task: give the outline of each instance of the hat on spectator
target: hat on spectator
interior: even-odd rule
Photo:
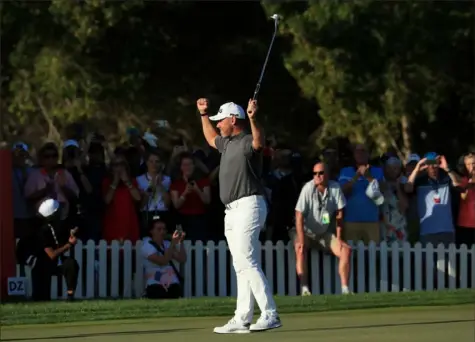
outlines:
[[[406,163],[407,164],[414,163],[414,162],[416,163],[420,161],[421,159],[419,155],[415,153],[411,153],[413,154],[410,154],[408,159]]]
[[[230,102],[223,104],[219,109],[217,114],[208,118],[213,121],[219,121],[232,116],[236,117],[238,119],[245,119],[246,115],[246,114],[243,108],[233,102]]]
[[[46,218],[51,216],[58,210],[59,206],[59,202],[53,199],[45,199],[40,205],[38,209],[39,214],[44,217]]]
[[[22,150],[26,152],[28,152],[28,147],[25,143],[20,141],[21,142],[17,142],[13,144],[13,148],[11,149],[15,150],[18,149]]]
[[[382,205],[384,202],[384,197],[381,191],[380,192],[379,182],[375,179],[373,179],[369,184],[367,188],[366,189],[366,195],[378,206]]]
[[[78,148],[80,148],[80,146],[77,140],[71,139],[67,140],[63,143],[63,148],[67,148],[72,146]]]
[[[143,139],[152,147],[157,147],[157,143],[158,137],[153,134],[152,134],[148,132],[145,132],[142,138]]]

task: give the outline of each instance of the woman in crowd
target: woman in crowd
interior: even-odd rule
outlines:
[[[157,151],[150,151],[146,157],[146,164],[147,172],[136,178],[139,189],[142,193],[142,224],[141,237],[146,236],[148,224],[154,216],[160,216],[162,220],[166,222],[167,226],[172,227],[174,224],[169,210],[170,202],[170,197],[168,193],[171,181],[169,177],[163,174],[164,166]]]
[[[383,220],[382,230],[383,230],[381,235],[386,242],[390,243],[397,242],[402,243],[407,240],[407,236],[406,229],[407,229],[406,212],[408,205],[407,195],[403,192],[403,185],[404,179],[402,175],[402,163],[397,157],[390,157],[385,161],[384,172],[386,187],[384,191],[385,200],[382,206]]]
[[[456,241],[458,245],[465,244],[470,248],[475,242],[475,153],[467,153],[463,158],[462,176],[460,201],[456,232]]]
[[[200,240],[205,242],[208,238],[208,225],[206,217],[206,207],[210,202],[210,183],[207,177],[199,177],[195,171],[195,166],[193,156],[187,153],[183,153],[180,158],[180,169],[181,177],[172,183],[171,188],[171,195],[174,206],[178,212],[178,219],[182,226],[189,240],[195,241]]]
[[[116,240],[122,241],[129,240],[133,243],[139,239],[139,227],[136,209],[136,204],[141,201],[141,195],[137,187],[137,183],[135,179],[131,178],[129,167],[123,155],[115,155],[111,163],[110,173],[103,181],[102,187],[105,205],[104,221],[103,226],[103,239],[109,242]]]
[[[166,223],[157,216],[153,218],[149,223],[148,231],[149,237],[144,239],[141,251],[145,270],[146,286],[146,297],[154,299],[167,299],[178,298],[182,296],[182,281],[181,276],[172,262],[173,260],[182,263],[186,262],[186,254],[184,248],[181,247],[181,243],[185,235],[183,232],[174,231],[171,241],[164,240],[167,232]]]
[[[31,172],[25,185],[25,195],[27,199],[31,201],[37,209],[43,199],[48,198],[56,199],[60,205],[59,211],[61,220],[65,223],[72,209],[70,203],[75,201],[78,197],[79,193],[79,189],[72,176],[69,171],[62,169],[58,163],[59,154],[57,146],[53,143],[47,143],[39,150],[37,156],[39,168]]]

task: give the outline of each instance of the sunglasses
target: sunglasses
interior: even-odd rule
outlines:
[[[322,176],[326,173],[323,171],[314,171],[313,174],[315,176]]]

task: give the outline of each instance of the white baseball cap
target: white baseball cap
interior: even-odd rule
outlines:
[[[411,163],[412,162],[416,162],[416,163],[420,161],[421,159],[421,158],[418,154],[414,153],[410,154],[408,159],[406,163],[407,164]]]
[[[39,214],[44,217],[49,217],[55,213],[58,210],[59,206],[59,202],[53,199],[45,199],[40,205],[38,209]]]
[[[143,139],[152,147],[156,148],[157,146],[158,137],[151,133],[147,132],[143,135],[142,139]]]
[[[238,119],[245,119],[246,115],[246,114],[243,108],[233,102],[229,102],[224,104],[219,108],[219,109],[218,113],[216,115],[209,117],[210,120],[215,121],[219,121],[232,116],[236,117]]]
[[[80,147],[79,142],[73,139],[68,139],[70,140],[66,140],[63,144],[63,148],[67,148],[73,146],[77,148],[81,148]]]

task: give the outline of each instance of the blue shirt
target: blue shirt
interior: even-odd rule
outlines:
[[[379,209],[376,205],[365,193],[369,183],[367,179],[361,176],[353,185],[351,193],[347,197],[347,203],[345,210],[344,220],[347,222],[379,222]],[[341,169],[339,178],[339,182],[341,186],[349,182],[353,178],[356,173],[356,167],[346,167]],[[370,172],[372,177],[380,182],[384,179],[382,168],[370,166]]]
[[[447,173],[439,169],[439,175],[436,181],[432,180],[426,175],[422,175],[416,178],[414,185],[417,196],[418,211],[420,220],[420,235],[424,235],[440,233],[449,233],[454,232],[451,203],[451,194],[450,196],[451,180]]]

